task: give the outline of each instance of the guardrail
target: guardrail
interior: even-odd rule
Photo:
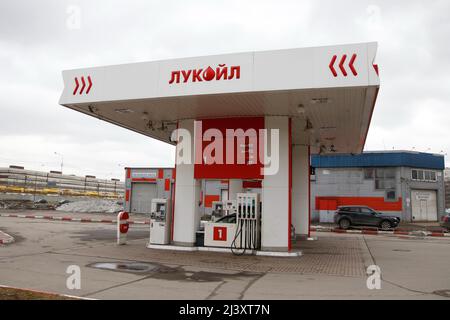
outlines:
[[[31,195],[37,194],[44,195],[77,196],[93,197],[106,198],[123,198],[123,193],[98,192],[90,191],[81,191],[65,189],[50,188],[36,189],[24,187],[8,186],[0,185],[0,192],[3,193],[32,194]]]

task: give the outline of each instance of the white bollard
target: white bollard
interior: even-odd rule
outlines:
[[[128,218],[129,220],[129,215],[126,211],[122,211],[118,214],[117,219],[117,243],[118,245],[122,245],[126,244],[127,240],[127,234],[129,227]]]

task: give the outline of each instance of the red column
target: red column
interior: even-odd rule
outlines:
[[[288,133],[289,141],[288,145],[289,151],[289,156],[288,154],[289,160],[289,179],[288,190],[289,194],[288,217],[288,251],[292,250],[291,249],[291,235],[292,213],[292,123],[291,118],[289,118]]]

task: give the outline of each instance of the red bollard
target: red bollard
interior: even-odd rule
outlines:
[[[129,228],[129,224],[128,222],[129,216],[128,212],[122,211],[118,214],[117,219],[117,243],[118,245],[122,245],[126,244],[127,238],[127,233]]]

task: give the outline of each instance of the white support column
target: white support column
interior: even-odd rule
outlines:
[[[200,195],[200,182],[194,179],[195,144],[194,125],[194,120],[193,119],[179,121],[178,128],[188,130],[191,134],[191,164],[180,164],[176,166],[175,199],[175,201],[173,235],[173,244],[184,246],[193,246],[195,243],[195,233],[199,225],[200,221],[198,206]],[[179,153],[179,145],[177,145],[177,156]]]
[[[243,181],[239,179],[230,179],[229,182],[229,199],[234,200],[238,199],[237,198],[237,193],[242,193],[243,191],[242,185]]]
[[[279,169],[277,173],[272,175],[265,175],[262,185],[262,212],[261,249],[268,251],[288,251],[289,245],[289,149],[289,117],[274,117],[265,117],[265,127],[268,131],[268,142],[265,147],[269,148],[267,154],[271,155],[272,147],[270,143],[270,129],[279,129]]]
[[[308,146],[294,145],[292,151],[292,184],[292,222],[295,228],[296,234],[307,238],[309,231],[309,159]]]

